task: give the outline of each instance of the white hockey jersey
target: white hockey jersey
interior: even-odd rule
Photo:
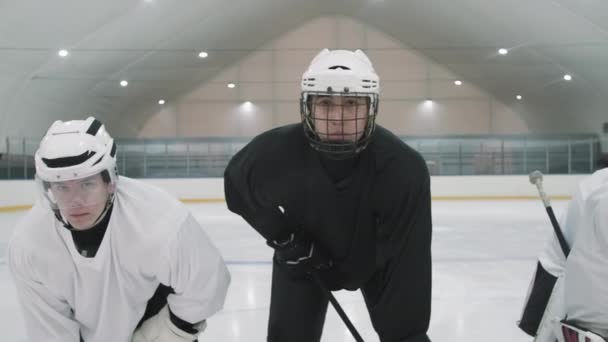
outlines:
[[[19,224],[9,244],[9,264],[23,309],[28,336],[31,341],[60,342],[79,342],[81,335],[85,342],[129,342],[137,324],[143,315],[148,301],[160,284],[172,287],[175,293],[166,298],[171,311],[184,320],[194,323],[208,318],[222,308],[230,280],[229,273],[221,256],[203,230],[184,205],[163,191],[140,181],[120,177],[111,217],[104,237],[94,258],[86,258],[78,253],[70,232],[59,223],[50,209],[43,203],[37,203]]]
[[[555,276],[559,278],[554,291],[556,296],[561,296],[555,302],[554,307],[546,309],[565,317],[554,317],[553,321],[566,318],[582,327],[596,332],[604,336],[608,336],[608,271],[608,169],[602,169],[581,182],[560,221],[560,225],[571,251],[567,259],[563,255],[557,239],[554,234],[539,259],[546,270]],[[555,336],[549,332],[555,329],[546,326],[540,328],[536,341],[555,341]]]

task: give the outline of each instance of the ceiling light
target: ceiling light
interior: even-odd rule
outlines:
[[[122,80],[121,82],[120,80],[120,84],[123,88],[124,87],[128,86],[128,81],[124,80]]]
[[[458,80],[457,80],[453,82],[455,83],[454,84],[458,86],[462,85],[462,81]]]
[[[243,113],[249,113],[249,114],[253,113],[254,106],[252,102],[250,101],[246,101],[242,104],[241,104],[240,108]]]
[[[227,87],[231,89],[235,88],[237,86],[233,83],[228,83]]]
[[[199,53],[198,56],[200,58],[206,58],[208,57],[208,53],[203,51]]]
[[[571,81],[572,80],[572,76],[568,74],[565,74],[563,77],[563,79],[567,81]]]
[[[164,99],[160,99],[158,102],[159,105],[164,105],[166,103]]]
[[[504,55],[508,54],[508,50],[504,48],[500,48],[498,51],[498,52],[500,55]]]
[[[69,53],[67,50],[63,49],[58,51],[58,55],[61,57],[66,57],[70,54]]]
[[[517,95],[516,98],[518,100],[522,100],[523,97],[521,95]]]

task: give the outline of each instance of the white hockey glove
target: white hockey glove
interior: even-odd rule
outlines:
[[[165,306],[158,314],[147,319],[133,335],[131,342],[190,342],[197,341],[198,336],[206,327],[206,320],[196,326],[198,333],[196,334],[191,334],[180,329],[171,322],[168,306]]]

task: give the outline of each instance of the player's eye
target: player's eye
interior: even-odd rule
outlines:
[[[83,188],[88,189],[94,188],[96,186],[96,182],[92,181],[87,181],[88,182],[84,182],[82,185]]]
[[[56,185],[52,188],[54,188],[54,190],[62,192],[66,192],[68,189],[68,187],[64,185]]]
[[[331,105],[331,101],[328,99],[322,99],[317,102],[317,105],[322,106],[329,106]]]

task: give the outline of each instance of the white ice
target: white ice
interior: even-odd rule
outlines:
[[[520,342],[533,340],[518,329],[516,325],[539,252],[552,232],[549,221],[540,201],[439,201],[433,203],[433,281],[432,314],[429,335],[433,341],[468,342],[484,342],[491,341]],[[209,320],[209,326],[199,341],[265,341],[270,296],[271,252],[260,236],[239,217],[230,213],[223,203],[213,204],[188,205],[219,248],[228,264],[232,275],[232,282],[224,309]],[[0,291],[2,298],[0,308],[0,342],[26,341],[24,326],[15,292],[6,264],[6,247],[16,221],[26,212],[0,214]],[[336,297],[363,337],[365,341],[380,341],[373,329],[360,292],[336,292]],[[335,311],[330,306],[323,334],[322,342],[354,341]],[[554,207],[558,215],[564,210],[566,202],[555,202]]]

